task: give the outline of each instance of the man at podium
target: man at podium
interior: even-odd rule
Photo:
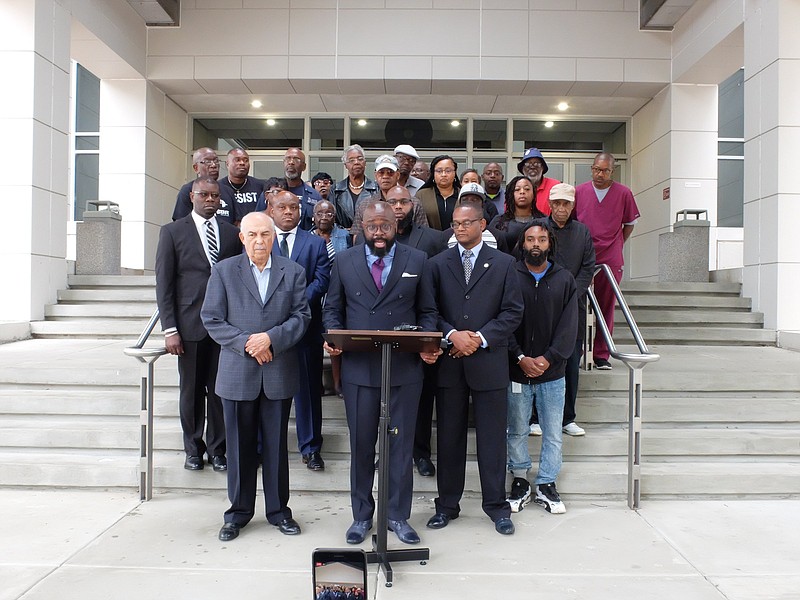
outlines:
[[[364,213],[364,242],[338,254],[331,273],[331,281],[323,313],[323,322],[326,329],[371,330],[389,331],[401,324],[417,325],[428,331],[435,331],[433,317],[420,314],[417,301],[417,291],[423,277],[426,254],[408,246],[395,243],[396,218],[390,205],[383,201],[369,201]],[[342,386],[351,445],[351,502],[354,521],[346,533],[347,544],[362,543],[373,525],[375,502],[373,495],[375,449],[378,433],[381,387],[381,352],[344,352],[342,362]],[[423,381],[422,360],[434,363],[439,352],[421,354],[395,353],[392,360],[390,410],[392,428],[397,428],[397,435],[390,436],[387,523],[379,523],[378,527],[389,527],[403,543],[416,544],[421,540],[409,522],[413,484],[412,457],[417,409]],[[341,350],[326,343],[324,348],[333,356],[341,355]]]

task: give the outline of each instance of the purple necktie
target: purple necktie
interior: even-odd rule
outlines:
[[[382,258],[380,258],[372,264],[371,269],[371,274],[374,282],[379,293],[381,292],[383,286],[382,281],[382,274],[384,267],[384,262]]]

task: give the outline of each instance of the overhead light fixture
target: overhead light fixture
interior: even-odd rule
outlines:
[[[270,118],[266,120],[266,124],[269,126],[273,126],[277,123],[276,122],[275,120]]]
[[[548,121],[544,123],[544,126],[547,128],[551,128],[554,126],[554,122],[552,121]]]
[[[250,101],[252,102],[250,103],[252,107],[257,109],[262,107],[263,105],[263,103],[259,100],[255,99],[257,100]]]
[[[364,119],[359,119],[357,122],[357,124],[361,127],[363,127],[367,125],[367,121]]]
[[[569,108],[569,104],[566,102],[562,101],[557,105],[557,109],[560,111],[565,111]]]
[[[457,127],[461,125],[460,121],[456,120],[454,120],[450,123],[452,127]]]

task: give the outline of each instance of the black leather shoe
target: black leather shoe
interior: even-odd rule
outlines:
[[[302,459],[304,464],[306,464],[308,469],[314,471],[323,471],[325,468],[325,464],[319,452],[312,452],[307,454],[302,455]]]
[[[395,533],[400,541],[406,544],[416,544],[420,542],[419,536],[412,526],[405,519],[399,520],[394,520],[388,519],[388,529]]]
[[[301,529],[298,523],[292,518],[288,518],[281,521],[275,525],[279,530],[282,533],[286,535],[298,535],[301,533]]]
[[[361,521],[354,521],[348,529],[346,533],[346,542],[349,544],[357,544],[361,543],[365,540],[368,531],[372,529],[373,523],[372,519]]]
[[[227,471],[227,461],[225,455],[216,455],[211,457],[209,461],[212,466],[213,470],[219,472]]]
[[[495,521],[495,528],[497,532],[503,535],[510,535],[514,534],[515,530],[514,524],[510,518],[506,517],[505,518],[501,518]]]
[[[191,470],[195,471],[199,470],[203,470],[204,464],[202,457],[198,456],[187,456],[185,460],[184,468],[187,470]]]
[[[240,525],[233,523],[225,523],[221,529],[218,536],[219,540],[224,542],[233,540],[238,536],[241,529]]]
[[[435,467],[430,458],[423,457],[414,460],[415,464],[420,475],[426,477],[431,477],[435,475],[436,471]]]
[[[454,520],[459,517],[450,517],[446,514],[437,512],[429,519],[426,525],[428,528],[435,529],[441,529],[447,526],[451,520]]]

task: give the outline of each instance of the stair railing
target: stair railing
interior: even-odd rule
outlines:
[[[659,360],[660,356],[649,351],[612,271],[607,264],[598,264],[595,269],[595,277],[601,274],[607,279],[613,290],[628,327],[639,350],[639,354],[620,352],[616,347],[594,293],[592,285],[589,287],[587,295],[600,330],[608,346],[611,356],[625,364],[629,371],[628,396],[628,453],[627,500],[629,508],[638,509],[640,505],[641,487],[641,447],[643,368],[648,364]],[[591,339],[587,338],[587,348],[591,343]]]
[[[139,470],[139,488],[140,500],[148,501],[152,498],[153,482],[153,427],[154,405],[154,363],[167,352],[165,347],[155,347],[145,348],[144,346],[159,319],[159,310],[156,308],[134,346],[125,348],[124,353],[137,359],[141,364],[140,389],[140,447]]]

